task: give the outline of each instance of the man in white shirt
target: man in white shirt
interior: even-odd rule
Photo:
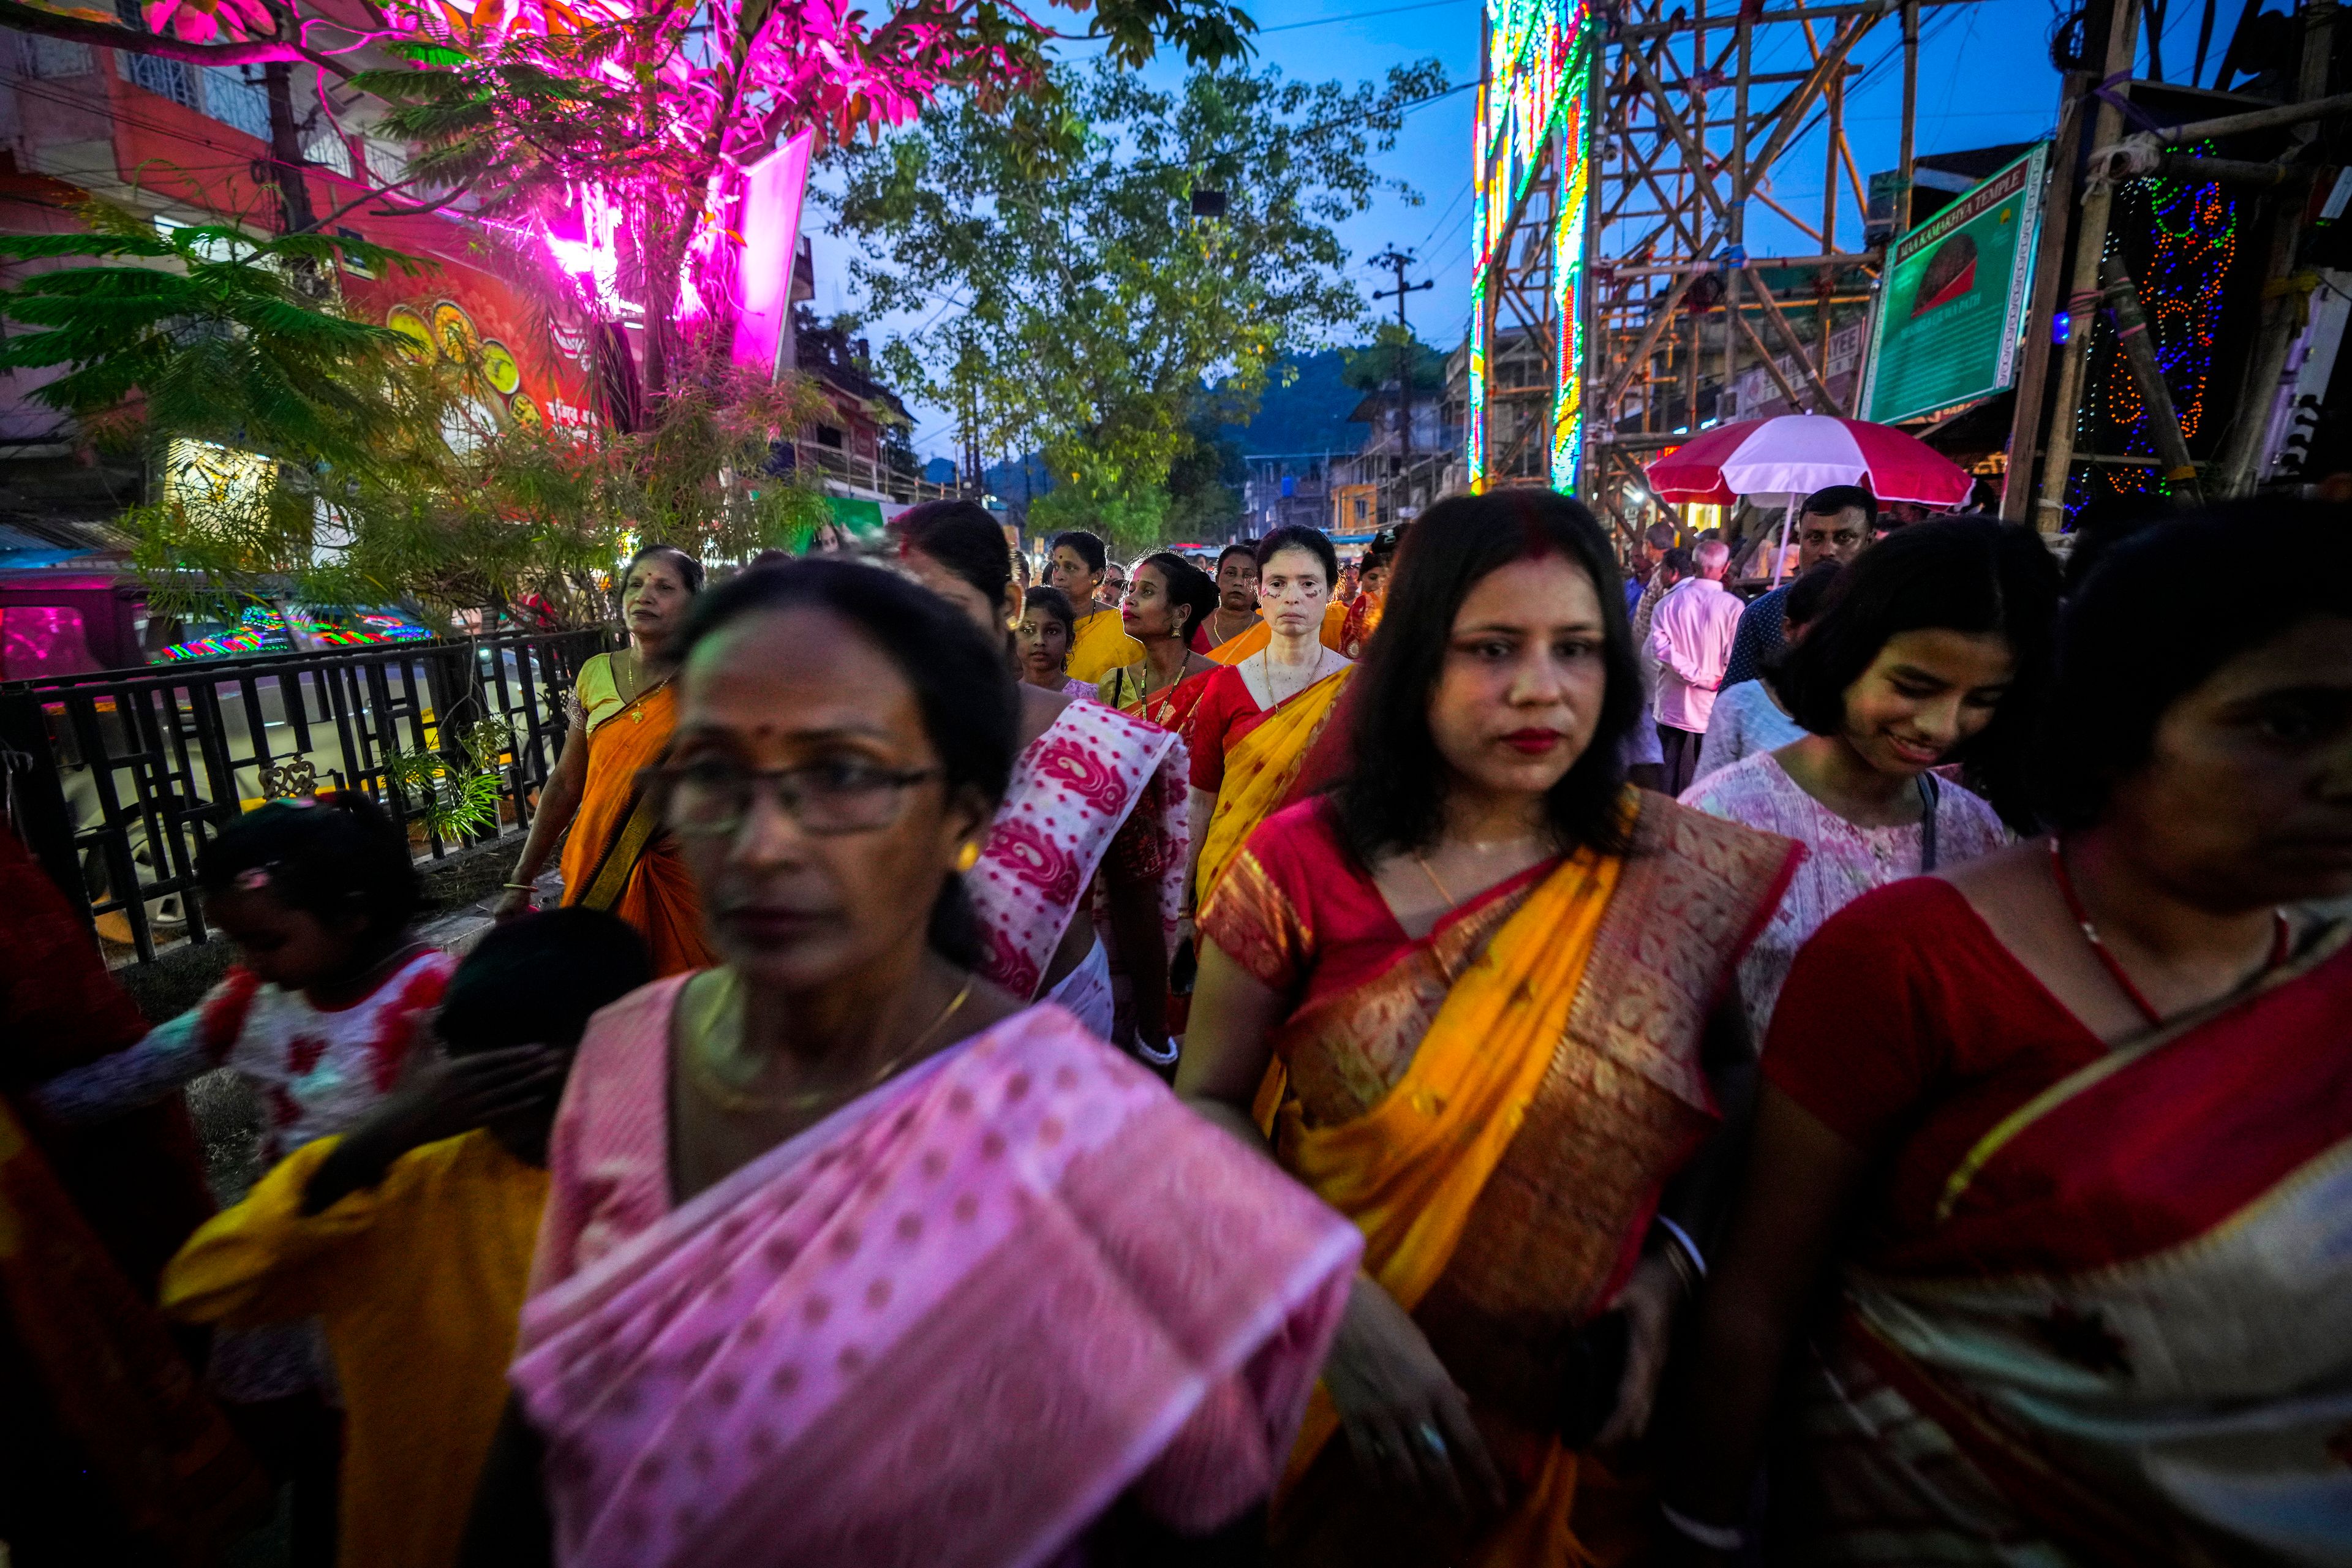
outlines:
[[[1664,758],[1666,793],[1675,796],[1691,784],[1717,691],[1721,686],[1743,606],[1721,584],[1729,561],[1729,548],[1718,540],[1700,544],[1694,552],[1695,574],[1680,582],[1660,600],[1652,617],[1647,652],[1659,665],[1655,715]]]

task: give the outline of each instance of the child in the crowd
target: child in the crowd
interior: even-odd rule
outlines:
[[[164,1098],[192,1079],[224,1064],[245,1077],[264,1101],[263,1158],[272,1163],[310,1140],[352,1126],[398,1081],[424,1026],[437,1005],[456,962],[410,929],[421,895],[405,837],[364,795],[345,792],[320,804],[274,802],[235,820],[202,852],[197,868],[206,919],[237,946],[242,958],[198,1005],[152,1030],[134,1046],[46,1080],[32,1098],[44,1115],[66,1125],[87,1124]]]
[[[481,1464],[506,1399],[505,1369],[510,1357],[546,1191],[545,1144],[572,1054],[591,1014],[650,980],[649,962],[637,933],[614,916],[574,906],[531,915],[490,931],[456,973],[436,1026],[447,1055],[425,1061],[353,1131],[310,1142],[271,1171],[243,1202],[206,1224],[164,1272],[163,1307],[188,1321],[248,1325],[316,1315],[334,1353],[348,1412],[341,1489],[340,1562],[361,1568],[445,1568],[456,1559]]]
[[[196,868],[206,920],[237,947],[240,960],[196,1006],[152,1029],[134,1045],[47,1079],[27,1097],[41,1116],[68,1127],[90,1125],[173,1096],[190,1080],[223,1065],[236,1070],[262,1103],[261,1160],[271,1164],[310,1140],[352,1127],[400,1080],[456,964],[411,928],[422,897],[405,837],[365,795],[347,790],[310,802],[274,802],[233,821],[200,853]],[[315,1325],[295,1323],[215,1336],[205,1377],[238,1433],[291,1491],[290,1558],[296,1568],[316,1568],[333,1560],[335,1459],[341,1420],[333,1406],[334,1378]]]

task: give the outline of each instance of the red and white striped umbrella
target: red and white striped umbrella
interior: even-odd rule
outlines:
[[[1973,480],[1968,472],[1916,437],[1887,426],[1829,416],[1790,415],[1727,425],[1702,433],[1647,466],[1648,481],[1664,500],[1727,504],[1740,496],[1799,496],[1836,485],[1863,485],[1881,502],[1900,501],[1940,508],[1958,506],[1970,495]]]

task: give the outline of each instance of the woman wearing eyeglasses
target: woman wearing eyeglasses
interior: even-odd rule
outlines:
[[[677,740],[659,778],[665,816],[699,886],[719,968],[656,983],[599,1015],[583,1041],[550,1144],[551,1196],[511,1376],[519,1398],[468,1542],[468,1562],[554,1560],[566,1564],[1031,1563],[1129,1527],[1202,1533],[1228,1524],[1270,1489],[1346,1294],[1358,1247],[1344,1222],[1180,1106],[1161,1085],[1049,1004],[1031,1006],[976,973],[981,954],[962,887],[1013,768],[1018,702],[986,634],[909,582],[859,563],[814,561],[748,573],[712,591],[686,637]],[[551,1518],[530,1518],[541,1476]]]

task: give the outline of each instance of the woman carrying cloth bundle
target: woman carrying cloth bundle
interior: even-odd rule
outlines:
[[[1270,639],[1255,655],[1211,674],[1193,710],[1187,738],[1191,752],[1191,840],[1193,871],[1188,886],[1196,904],[1203,903],[1252,831],[1288,798],[1309,751],[1329,719],[1352,671],[1351,662],[1323,646],[1318,634],[1338,572],[1337,555],[1325,534],[1302,525],[1286,525],[1270,531],[1256,546],[1260,601]]]
[[[1057,1003],[1098,1034],[1162,1067],[1172,1061],[1168,1026],[1168,956],[1179,919],[1185,867],[1184,748],[1179,737],[1151,722],[1024,681],[1018,684],[1020,751],[969,883],[984,947],[983,975],[1018,996]],[[972,501],[937,501],[912,507],[890,523],[900,568],[996,639],[1011,595],[1011,554],[994,518]]]
[[[1177,1087],[1195,1106],[1260,1146],[1252,1104],[1270,1062],[1288,1069],[1273,1156],[1364,1232],[1365,1263],[1274,1513],[1274,1563],[1364,1568],[1444,1563],[1555,1568],[1628,1561],[1657,1521],[1615,1444],[1643,1431],[1674,1305],[1696,1277],[1712,1207],[1693,1159],[1720,1119],[1709,1068],[1746,1061],[1732,965],[1780,893],[1795,852],[1787,841],[1624,789],[1618,742],[1642,715],[1633,647],[1605,535],[1580,504],[1540,491],[1441,501],[1404,546],[1351,717],[1353,771],[1334,793],[1285,808],[1255,831],[1202,913],[1202,967]]]
[[[791,1568],[890,1563],[1015,1568],[1132,1530],[1200,1535],[1227,1527],[1270,1489],[1345,1293],[1358,1247],[1347,1226],[1050,1004],[1033,1005],[979,977],[980,948],[962,886],[1013,765],[1018,705],[997,637],[899,575],[855,562],[808,561],[746,573],[710,593],[686,639],[675,747],[660,775],[663,807],[702,889],[722,967],[656,983],[597,1015],[581,1046],[550,1145],[550,1198],[511,1377],[518,1397],[467,1544],[470,1563],[528,1561],[542,1477],[558,1563]]]
[[[530,910],[534,881],[557,839],[571,830],[562,848],[563,903],[614,912],[646,938],[656,976],[672,974],[713,964],[693,886],[677,848],[662,830],[653,801],[639,787],[641,772],[660,761],[676,722],[677,644],[704,580],[700,563],[675,546],[654,544],[638,551],[625,571],[621,598],[633,645],[627,651],[592,658],[583,665],[567,708],[570,727],[514,871],[493,911],[502,921]]]

